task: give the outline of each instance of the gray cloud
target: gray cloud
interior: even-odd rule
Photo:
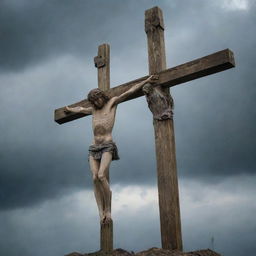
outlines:
[[[255,234],[254,214],[255,210],[255,195],[254,190],[255,177],[241,176],[210,185],[203,182],[193,181],[183,178],[180,183],[181,197],[182,228],[185,251],[206,248],[212,248],[211,240],[214,236],[214,249],[221,254],[243,256],[245,251],[250,252],[256,249],[253,241]],[[1,226],[0,235],[6,239],[0,239],[1,252],[12,256],[21,253],[28,255],[63,255],[72,251],[87,252],[98,250],[99,232],[97,210],[92,191],[76,191],[57,199],[46,201],[38,207],[27,207],[0,213],[0,217],[3,221]],[[124,188],[113,186],[114,208],[114,224],[115,248],[121,247],[125,249],[138,251],[154,246],[160,246],[159,219],[157,201],[157,191],[147,186]],[[128,201],[122,203],[123,198]],[[131,205],[129,200],[134,200]]]
[[[17,212],[22,215],[26,208],[32,213],[50,200],[57,201],[67,195],[83,189],[91,191],[92,187],[90,173],[87,162],[87,148],[90,144],[92,135],[90,117],[59,126],[53,120],[53,109],[81,100],[87,92],[97,85],[97,72],[93,65],[93,58],[97,52],[97,46],[104,42],[111,43],[111,84],[114,86],[147,74],[147,59],[146,36],[144,32],[144,10],[158,4],[163,10],[165,19],[167,62],[169,67],[174,66],[228,47],[235,52],[237,68],[171,88],[175,103],[175,128],[178,171],[180,179],[196,180],[205,186],[212,186],[226,180],[243,175],[254,178],[256,168],[255,163],[255,120],[256,115],[254,100],[256,95],[254,66],[255,60],[255,36],[252,32],[255,26],[255,5],[249,5],[249,10],[222,9],[223,0],[212,3],[188,1],[107,1],[54,1],[48,2],[37,0],[32,3],[27,1],[2,1],[0,11],[0,47],[1,51],[0,66],[0,104],[1,112],[0,133],[0,144],[4,146],[0,153],[0,178],[1,222],[7,220],[6,229],[14,228],[22,222],[16,216]],[[145,99],[141,98],[119,105],[114,134],[122,159],[111,164],[111,184],[125,186],[133,184],[149,186],[156,186],[154,135],[151,114],[147,108]],[[235,228],[226,227],[227,233],[217,238],[216,243],[238,229],[251,232],[246,222],[246,217],[240,218],[238,213],[237,217],[241,223]],[[250,238],[241,240],[241,248],[253,248]],[[199,230],[193,241],[194,247],[206,232]],[[13,248],[6,242],[6,254],[14,255],[18,247]],[[119,231],[124,236],[122,241],[126,241],[131,233],[124,234]],[[127,242],[127,248],[134,245],[135,240]],[[225,255],[232,255],[231,247],[225,251]],[[77,244],[66,249],[83,248]],[[186,228],[188,234],[195,226]],[[187,248],[193,248],[192,239]],[[211,221],[207,217],[202,225]],[[17,233],[17,242],[22,234]],[[143,227],[151,220],[146,219]],[[52,221],[45,220],[44,226]],[[126,247],[120,240],[119,246]],[[240,238],[234,235],[234,242]],[[33,221],[30,232],[35,227]],[[69,241],[67,236],[61,241]],[[143,245],[150,247],[144,240]],[[52,223],[57,220],[53,216]],[[227,214],[221,211],[221,216]],[[19,250],[23,248],[22,241]],[[11,213],[14,217],[7,217]],[[191,239],[185,236],[187,241]]]
[[[63,188],[80,188],[91,184],[86,157],[86,152],[91,140],[90,119],[85,121],[81,120],[60,126],[53,123],[52,117],[53,109],[81,99],[85,93],[96,84],[96,70],[90,62],[95,54],[86,48],[85,54],[89,56],[85,61],[68,52],[63,56],[53,58],[41,65],[28,69],[24,72],[4,74],[0,77],[4,86],[1,92],[1,107],[8,115],[2,116],[1,133],[6,135],[0,139],[6,148],[2,155],[2,164],[1,180],[2,188],[1,197],[3,201],[2,207],[17,207],[24,204],[32,204],[63,193]],[[187,58],[196,58],[205,54],[194,40],[203,41],[202,49],[206,46],[216,50],[223,42],[228,41],[235,52],[237,63],[236,69],[172,88],[175,104],[175,127],[179,175],[208,180],[241,173],[251,173],[255,172],[254,150],[255,146],[254,131],[255,111],[253,105],[255,92],[254,85],[255,77],[250,66],[254,59],[250,51],[246,51],[254,38],[245,42],[248,46],[237,42],[233,27],[244,33],[243,26],[250,24],[254,19],[250,10],[244,16],[239,12],[230,15],[236,24],[229,26],[229,33],[223,35],[219,40],[208,40],[219,33],[219,29],[226,20],[220,19],[227,12],[212,5],[214,12],[208,19],[208,23],[199,23],[207,15],[208,5],[202,5],[206,12],[194,17],[194,24],[188,23],[174,11],[174,17],[165,12],[166,26],[167,52],[174,47],[169,46],[174,41],[178,50],[168,55],[168,59],[177,64],[190,59],[181,59],[181,50],[177,42],[186,43],[179,36],[191,39]],[[153,129],[151,115],[146,106],[145,99],[138,99],[132,103],[128,102],[119,106],[114,135],[118,144],[122,160],[112,164],[112,183],[121,183],[156,184]],[[112,55],[112,83],[117,84],[146,74],[146,43],[141,37],[136,43],[144,46],[144,50],[134,51],[129,44],[117,47],[122,56],[117,55],[114,47]],[[140,18],[141,28],[135,28],[135,33],[145,36],[143,30],[143,12],[135,18]],[[189,16],[196,11],[192,7],[182,10]],[[25,5],[21,11],[29,13],[33,5]],[[118,37],[112,37],[118,40],[124,35],[121,30]],[[205,36],[205,41],[200,38],[201,29]],[[35,2],[34,10],[38,10],[39,2]],[[87,8],[80,6],[83,11],[88,12]],[[170,41],[170,34],[174,34],[174,39]],[[111,20],[102,27],[110,26]],[[90,9],[95,11],[94,6],[90,4]],[[70,170],[77,170],[76,175]],[[11,11],[18,7],[13,5]],[[50,49],[47,55],[52,56]],[[232,42],[229,37],[235,37]],[[46,40],[45,35],[39,34]],[[85,177],[84,181],[79,177]],[[74,15],[71,11],[69,15]],[[82,26],[79,22],[78,27]]]
[[[223,180],[218,183],[215,182],[211,185],[187,179],[181,181],[181,209],[183,224],[184,245],[186,249],[191,250],[208,247],[212,248],[211,238],[214,237],[214,249],[222,255],[244,255],[245,252],[253,251],[255,247],[253,240],[255,237],[254,233],[255,227],[253,219],[253,213],[255,210],[255,205],[253,202],[254,192],[255,176],[250,176],[242,175]]]
[[[121,2],[116,0],[105,2],[100,0],[94,1],[70,1],[66,0],[62,1],[57,0],[48,2],[40,0],[31,2],[26,0],[20,1],[1,1],[0,24],[1,38],[0,45],[2,56],[0,64],[3,71],[14,70],[20,70],[49,59],[55,58],[63,54],[72,54],[86,59],[88,54],[96,49],[97,45],[103,42],[108,42],[117,47],[118,46],[122,48],[122,44],[126,42],[128,37],[117,31],[128,31],[133,27],[137,27],[136,21],[140,20],[138,15],[135,19],[129,19],[129,17],[140,11],[135,8],[128,2]],[[129,40],[131,45],[135,45],[135,40]],[[144,10],[141,5],[139,5],[142,15]],[[135,36],[137,32],[135,29]],[[129,20],[129,23],[125,21]]]

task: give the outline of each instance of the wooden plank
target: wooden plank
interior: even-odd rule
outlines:
[[[97,67],[98,71],[98,88],[102,90],[102,91],[106,91],[110,89],[110,46],[107,44],[103,44],[98,47],[98,54],[99,55],[94,58],[95,62],[95,66]],[[113,250],[113,222],[112,220],[108,223],[100,223],[100,245],[101,251],[105,252],[109,252]],[[109,168],[106,172],[106,174],[108,182],[109,182]]]
[[[182,251],[182,246],[181,225],[180,214],[179,197],[176,160],[174,132],[173,119],[160,120],[153,120],[155,135],[155,146],[157,165],[158,186],[159,206],[160,218],[161,236],[162,248],[165,249]],[[166,62],[164,38],[163,18],[161,8],[155,7],[145,11],[145,30],[147,34],[149,65],[149,73],[152,74],[158,73],[166,69]],[[167,97],[171,97],[168,91],[163,88],[159,87],[154,89],[157,90]],[[158,107],[154,105],[161,105],[161,99],[158,100],[156,100],[152,103],[156,109]],[[169,80],[165,72],[160,81]]]
[[[113,222],[111,219],[109,223],[103,223],[99,224],[101,225],[100,233],[101,231],[101,237],[100,241],[101,245],[101,251],[106,252],[104,253],[111,252],[113,249]]]
[[[234,55],[232,51],[228,49],[223,50],[204,57],[200,58],[194,60],[167,70],[161,72],[160,79],[160,85],[165,86],[171,87],[183,83],[199,78],[213,74],[219,72],[235,67]]]
[[[97,57],[102,59],[104,65],[97,67],[98,69],[98,88],[99,88],[104,91],[105,91],[109,90],[110,86],[110,46],[107,44],[103,44],[98,47],[98,55]],[[96,63],[95,64],[96,66]]]
[[[162,247],[163,249],[176,250],[182,251],[182,243],[181,222],[180,215],[179,196],[178,183],[176,161],[175,143],[174,128],[173,120],[166,120],[162,121],[154,120],[155,141],[156,155],[157,164],[158,182],[158,188],[160,217],[161,237]]]
[[[166,69],[165,45],[164,38],[164,24],[162,11],[159,7],[155,7],[145,11],[145,32],[147,33],[148,51],[149,74],[155,74]]]
[[[219,72],[235,67],[234,56],[232,50],[226,49],[198,59],[197,59],[175,67],[167,69],[158,73],[159,77],[158,84],[166,87],[170,87],[193,80],[202,77]],[[83,114],[73,114],[75,113],[66,114],[64,111],[64,107],[55,110],[55,121],[60,124],[68,122],[86,116]],[[128,90],[135,84],[145,79],[149,76],[145,76],[140,78],[120,85],[115,87],[108,90],[107,93],[110,97],[117,96],[124,92]],[[86,99],[68,106],[72,107],[79,106],[87,107],[91,105]],[[138,92],[125,100],[125,101],[133,99],[138,97],[143,96],[142,90]]]

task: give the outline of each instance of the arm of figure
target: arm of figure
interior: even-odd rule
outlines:
[[[66,106],[65,108],[65,112],[68,113],[81,113],[88,114],[92,114],[92,107],[85,108],[83,107],[70,107]]]
[[[111,98],[113,99],[113,103],[115,104],[119,104],[121,102],[129,96],[133,94],[135,92],[142,88],[146,83],[154,83],[158,78],[158,76],[156,75],[152,75],[145,80],[137,84],[136,84],[131,88],[127,91],[118,96]]]

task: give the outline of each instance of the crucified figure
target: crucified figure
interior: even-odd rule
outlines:
[[[149,78],[135,85],[130,89],[119,96],[117,96],[110,98],[101,90],[97,88],[90,91],[87,97],[92,106],[87,108],[81,107],[66,107],[65,112],[92,114],[92,125],[94,137],[92,144],[89,148],[89,162],[93,177],[95,198],[98,206],[101,223],[109,223],[111,220],[111,190],[106,176],[110,165],[111,161],[119,159],[117,147],[112,138],[112,132],[115,120],[116,109],[118,104],[138,90],[142,88],[147,83],[153,83],[159,78],[156,76],[150,76]]]

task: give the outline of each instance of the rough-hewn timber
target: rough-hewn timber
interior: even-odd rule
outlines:
[[[110,89],[110,46],[107,44],[103,44],[98,47],[98,54],[95,58],[94,60],[100,59],[102,63],[99,66],[95,60],[95,65],[98,69],[98,88],[99,88],[104,91],[106,91]]]
[[[161,236],[162,248],[165,249],[182,251],[182,242],[179,197],[177,172],[176,163],[175,142],[174,135],[173,118],[162,119],[158,119],[154,116],[155,146],[157,165],[158,188],[159,204],[160,218]],[[149,73],[151,74],[158,73],[166,69],[166,62],[164,38],[164,30],[163,17],[161,9],[157,7],[153,7],[145,12],[145,30],[147,34],[149,67]],[[154,90],[159,92],[167,98],[171,98],[169,91],[158,86]],[[157,109],[157,105],[162,105],[161,97],[155,97],[155,100],[151,104],[153,109]],[[156,93],[157,96],[160,93]],[[167,108],[169,106],[165,104]]]
[[[98,55],[94,58],[95,64],[95,66],[98,70],[98,86],[101,90],[106,91],[110,89],[110,46],[107,44],[103,44],[98,47]],[[100,223],[100,247],[102,251],[107,252],[112,251],[113,249],[113,222],[111,219],[111,222],[107,223]],[[107,179],[109,183],[109,170],[107,170]]]
[[[113,222],[112,220],[108,223],[104,223],[106,224],[101,223],[101,237],[100,242],[101,246],[101,250],[105,252],[109,252],[113,250]]]
[[[193,80],[202,77],[219,72],[235,67],[233,52],[228,49],[226,49],[198,59],[197,59],[175,67],[167,69],[158,73],[159,77],[158,84],[162,86],[170,87]],[[68,122],[86,116],[83,114],[73,114],[75,113],[66,114],[64,111],[64,107],[55,110],[55,121],[60,124]],[[110,97],[119,95],[124,92],[128,90],[135,84],[147,78],[149,76],[145,76],[140,78],[123,84],[115,87],[108,90],[107,93]],[[68,105],[72,107],[79,106],[88,107],[90,104],[86,99],[79,102],[70,105]],[[141,90],[129,98],[125,100],[130,100],[144,95]]]

